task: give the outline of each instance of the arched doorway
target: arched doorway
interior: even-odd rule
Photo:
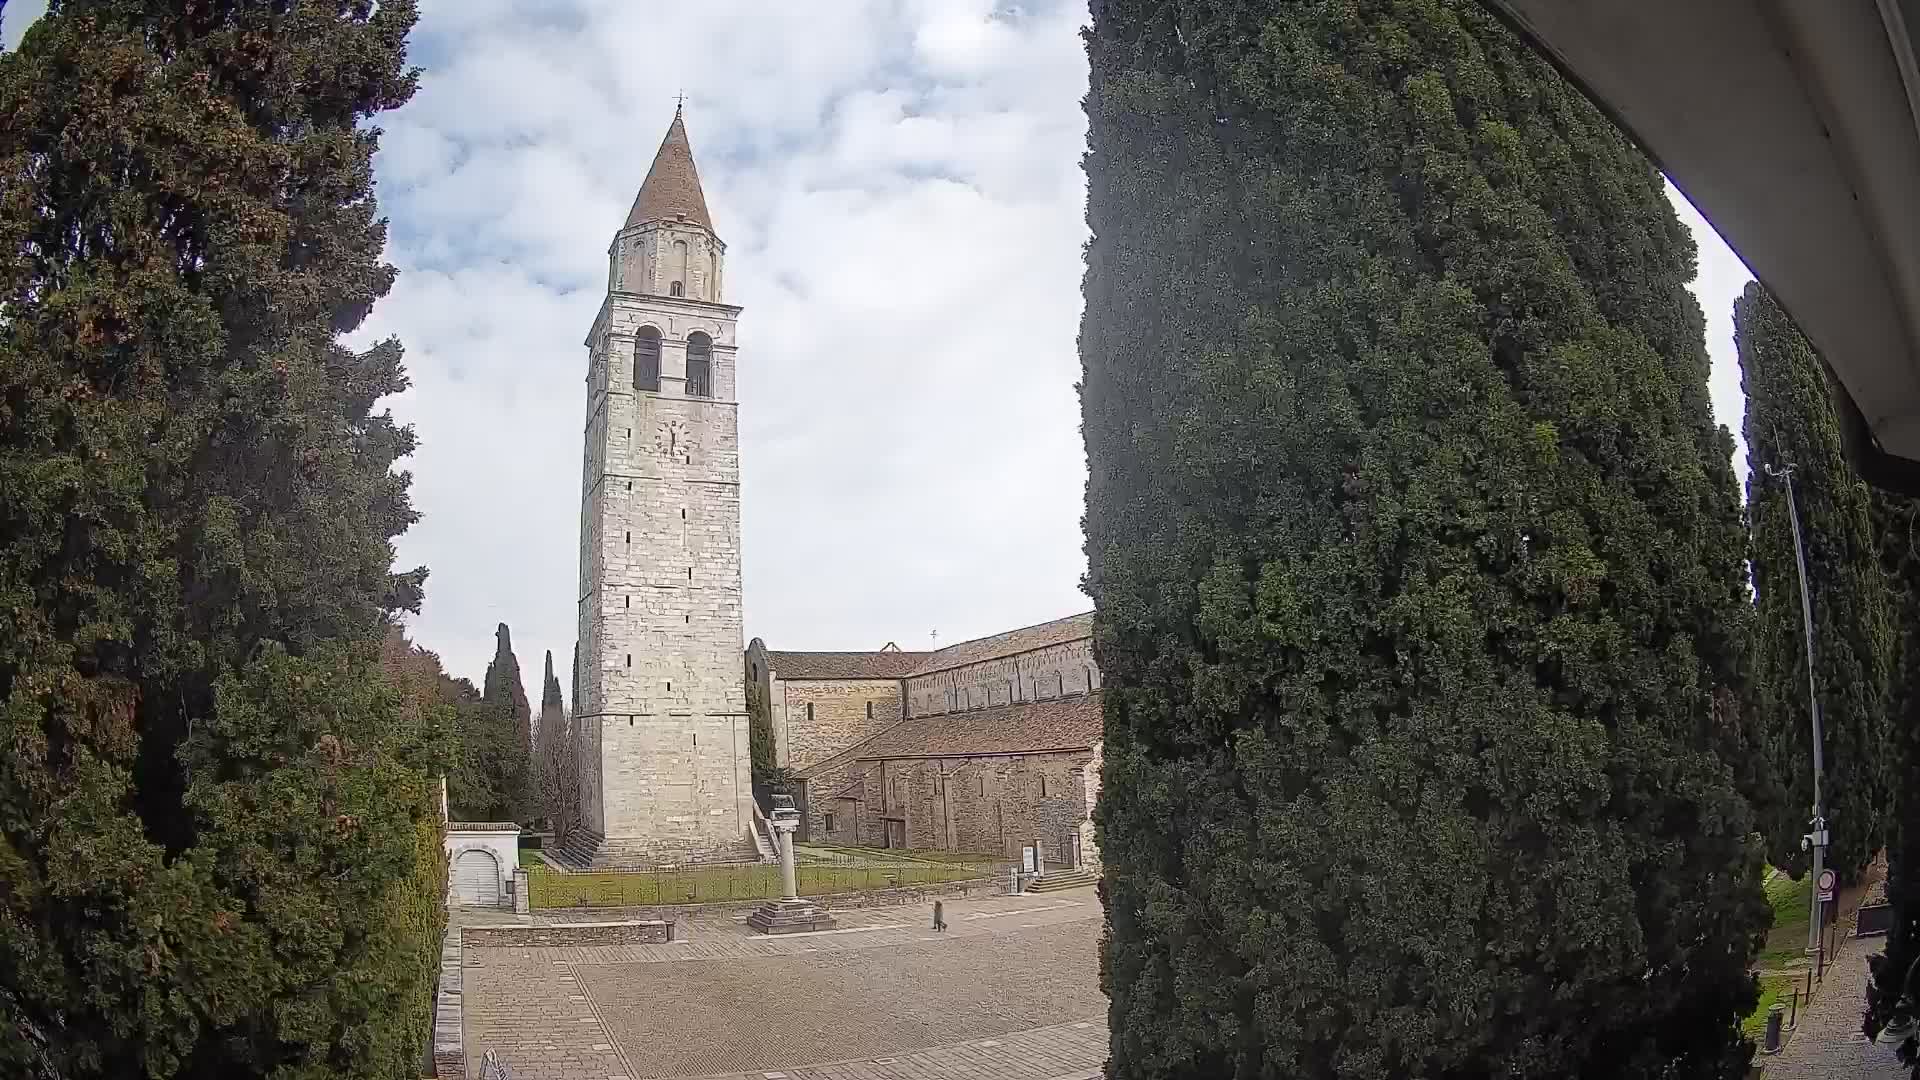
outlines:
[[[497,907],[500,903],[500,871],[494,855],[485,849],[470,848],[459,852],[453,870],[453,901],[456,905]]]

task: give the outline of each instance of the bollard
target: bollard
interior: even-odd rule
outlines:
[[[1768,1009],[1762,1052],[1769,1055],[1778,1053],[1781,1048],[1781,1042],[1783,1019],[1786,1007],[1777,1002]]]
[[[1787,1026],[1788,1030],[1792,1030],[1797,1027],[1797,1006],[1800,999],[1800,990],[1796,987],[1792,989],[1791,1004]]]

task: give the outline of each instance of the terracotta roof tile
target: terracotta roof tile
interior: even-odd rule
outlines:
[[[953,713],[905,721],[884,731],[857,747],[856,760],[1047,752],[1089,748],[1102,738],[1102,716],[1099,692]]]
[[[635,200],[626,223],[628,227],[645,222],[670,220],[679,215],[713,232],[713,228],[683,121],[678,110]]]
[[[834,679],[896,679],[905,676],[930,654],[923,652],[904,652],[897,650],[856,652],[767,652],[768,664],[773,676],[785,680]]]
[[[1091,637],[1093,612],[1076,615],[987,637],[959,643],[923,655],[924,662],[908,674],[921,675],[982,662],[1084,638]]]

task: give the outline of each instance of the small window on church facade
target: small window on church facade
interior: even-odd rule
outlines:
[[[711,370],[711,340],[705,333],[695,332],[687,336],[686,387],[688,396],[705,398],[713,396]]]
[[[828,834],[832,834],[835,829],[835,814],[829,811],[824,814],[824,826],[825,830]]]
[[[872,720],[874,716],[873,701],[866,701],[866,717],[868,720]]]
[[[673,281],[670,285],[670,295],[674,297],[682,297],[684,290],[682,281]]]
[[[648,392],[658,392],[660,387],[661,336],[659,330],[650,326],[642,326],[636,337],[634,383],[636,390]]]
[[[805,717],[808,722],[812,722],[814,718],[814,703],[808,702],[805,706]]]

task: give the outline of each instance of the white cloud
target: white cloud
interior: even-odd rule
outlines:
[[[924,647],[932,629],[947,643],[1084,609],[1080,520],[1085,469],[1075,392],[1084,205],[1080,0],[849,0],[777,5],[751,0],[672,5],[614,0],[426,0],[412,52],[424,75],[414,102],[388,117],[377,167],[383,209],[394,221],[389,255],[404,272],[362,334],[401,336],[415,387],[393,403],[422,439],[411,467],[422,521],[401,540],[401,560],[433,569],[415,637],[477,681],[491,652],[493,624],[510,622],[531,695],[545,648],[564,677],[574,634],[584,360],[581,341],[602,296],[607,249],[683,91],[695,153],[728,258],[729,299],[740,305],[746,630],[784,648]],[[1681,201],[1702,247],[1700,298],[1708,316],[1717,414],[1738,433],[1740,400],[1727,315],[1745,271]],[[11,46],[44,3],[13,0],[1,25]]]
[[[416,387],[394,405],[422,437],[413,469],[421,523],[402,540],[401,558],[433,569],[415,637],[476,679],[491,652],[493,623],[510,621],[526,669],[549,647],[564,671],[573,639],[585,332],[602,295],[607,249],[684,89],[691,137],[717,227],[728,244],[728,300],[742,305],[740,371],[747,632],[788,648],[923,646],[936,626],[948,642],[1080,610],[1082,459],[1074,385],[1083,228],[1084,62],[1076,33],[1085,8],[1068,0],[1012,14],[985,4],[859,1],[775,8],[745,0],[681,9],[598,0],[549,5],[535,24],[504,3],[431,0],[413,41],[424,79],[415,101],[389,118],[377,168],[401,280],[364,333],[400,335]]]

